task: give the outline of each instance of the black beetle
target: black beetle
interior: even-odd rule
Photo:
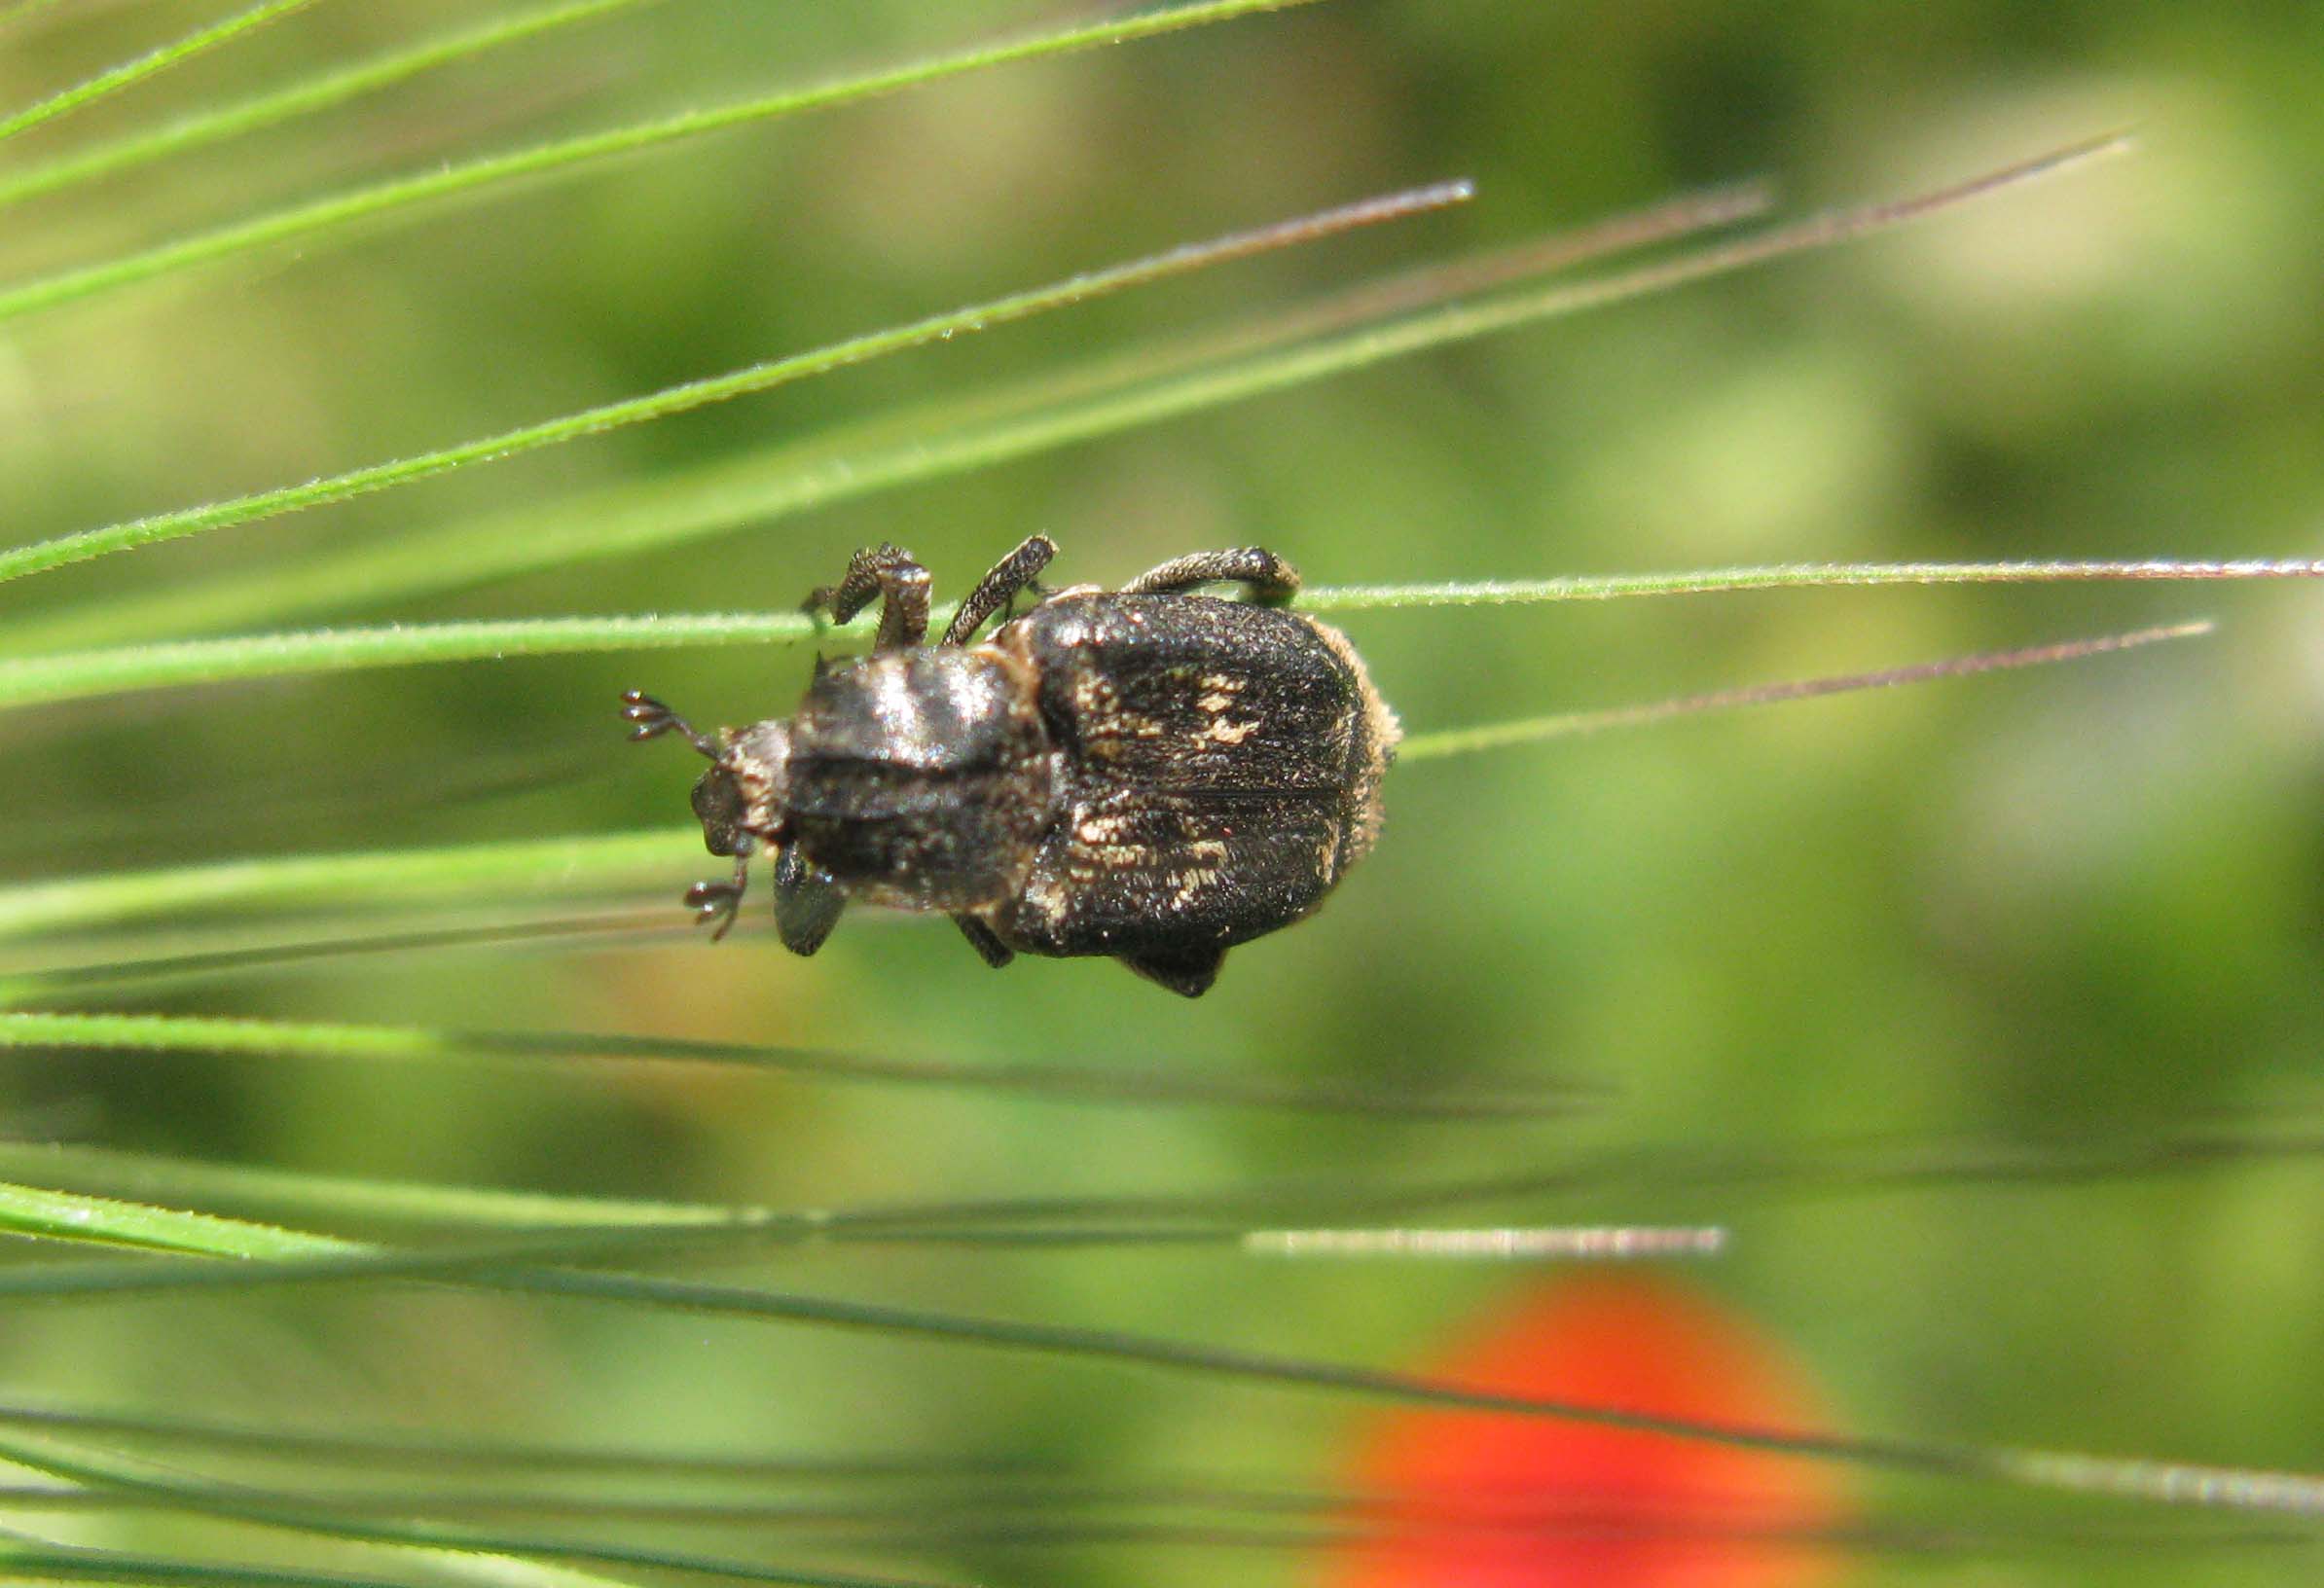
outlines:
[[[886,544],[857,552],[839,585],[814,592],[805,606],[844,624],[876,598],[884,603],[871,654],[817,668],[798,713],[707,736],[641,692],[622,697],[634,740],[677,732],[713,763],[692,791],[710,852],[735,857],[733,881],[696,884],[685,899],[722,936],[739,908],[752,852],[774,848],[778,934],[794,954],[816,953],[849,900],[949,913],[989,965],[1002,966],[1019,951],[1054,956],[1108,956],[1174,992],[1197,997],[1214,983],[1225,950],[1304,918],[1374,840],[1380,821],[1379,785],[1399,729],[1343,634],[1282,606],[1298,589],[1297,571],[1273,553],[1250,547],[1180,557],[1112,593],[1086,586],[1050,593],[978,645],[969,638],[1030,586],[1056,547],[1035,535],[996,565],[965,597],[937,645],[927,645],[929,576],[904,550]],[[1241,583],[1249,601],[1188,594],[1206,583]]]

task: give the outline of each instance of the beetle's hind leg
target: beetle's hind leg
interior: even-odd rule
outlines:
[[[945,645],[963,645],[989,617],[1014,599],[1047,564],[1055,555],[1056,545],[1044,535],[1031,536],[991,569],[962,600],[940,641]]]
[[[929,613],[929,574],[907,551],[887,542],[855,552],[839,585],[816,589],[801,605],[810,615],[827,615],[834,623],[848,623],[876,597],[883,603],[873,648],[883,651],[917,645],[925,640]]]
[[[963,934],[988,966],[997,969],[1004,967],[1014,959],[1016,954],[983,920],[971,915],[962,914],[952,917]]]
[[[1264,548],[1249,547],[1187,555],[1157,566],[1122,587],[1121,595],[1180,594],[1207,583],[1230,582],[1246,585],[1252,600],[1264,605],[1284,605],[1296,594],[1301,582],[1297,570],[1289,561]]]
[[[795,845],[783,848],[777,861],[774,878],[775,905],[778,933],[785,948],[800,956],[814,956],[831,932],[845,909],[846,895],[833,877],[805,859]]]

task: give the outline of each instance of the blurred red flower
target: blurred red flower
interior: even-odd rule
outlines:
[[[1337,1588],[1806,1588],[1833,1580],[1841,1559],[1817,1537],[1848,1514],[1839,1474],[1828,1463],[1689,1439],[1539,1417],[1413,1408],[1390,1412],[1362,1432],[1353,1476],[1366,1503],[1354,1521],[1362,1537],[1337,1551],[1327,1580]],[[1529,1285],[1422,1371],[1429,1377],[1480,1390],[1771,1430],[1809,1431],[1822,1426],[1810,1384],[1776,1345],[1728,1308],[1668,1281],[1619,1275]]]

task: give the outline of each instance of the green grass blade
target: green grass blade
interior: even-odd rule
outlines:
[[[405,625],[377,629],[345,629],[143,646],[0,661],[0,709],[175,685],[493,658],[805,640],[817,632],[810,619],[796,613],[587,617]]]
[[[410,1588],[410,1580],[259,1566],[212,1564],[180,1556],[163,1557],[15,1537],[0,1537],[0,1569],[13,1580],[27,1582],[78,1582],[170,1585],[174,1588]]]
[[[503,898],[531,894],[547,898],[568,893],[577,884],[597,887],[668,877],[675,853],[700,849],[700,831],[667,828],[627,833],[396,851],[245,860],[144,872],[104,874],[0,889],[0,939],[138,920],[172,919],[196,910],[259,906],[291,907],[360,898],[412,898],[487,891]]]
[[[340,1244],[265,1224],[85,1194],[52,1191],[18,1184],[0,1184],[0,1231],[38,1238],[110,1245],[127,1245],[197,1255],[259,1259],[307,1254],[336,1248]]]
[[[25,657],[0,662],[0,710],[146,690],[424,664],[702,646],[805,642],[833,633],[797,612],[676,614],[469,621],[338,629]],[[1786,565],[1670,574],[1315,589],[1300,596],[1300,609],[1321,612],[1609,599],[1636,596],[1847,586],[2128,581],[2298,579],[2324,578],[2324,561],[2308,559],[2180,561],[2120,561]],[[859,617],[853,630],[868,631],[870,621]]]
[[[174,41],[0,120],[0,140],[68,114],[154,75],[186,62],[254,29],[313,4],[315,0],[269,0]]]
[[[1473,303],[1458,302],[1377,321],[1381,304],[1401,305],[1401,291],[1363,287],[1303,313],[996,388],[980,395],[907,410],[814,439],[554,504],[401,533],[388,540],[202,587],[113,600],[13,627],[8,638],[20,650],[57,649],[163,628],[219,627],[356,601],[376,602],[462,588],[528,572],[668,548],[910,484],[953,475],[1284,389],[1402,356],[1703,279],[1905,223],[2124,148],[2121,138],[2080,144],[1902,201],[1833,211],[1748,235],[1726,244],[1592,277],[1553,281]]]
[[[2211,633],[2215,626],[2207,621],[2193,621],[2124,633],[1963,657],[1874,671],[1742,687],[1637,705],[1565,714],[1411,736],[1398,748],[1398,761],[1414,762],[1533,743],[1613,728],[1643,725],[1705,711],[1788,702],[2089,658]]]
[[[1208,1076],[1177,1067],[1082,1066],[1035,1063],[962,1063],[844,1053],[816,1049],[597,1032],[462,1031],[417,1028],[163,1015],[17,1010],[0,1013],[0,1050],[69,1048],[314,1059],[370,1063],[460,1060],[576,1060],[719,1065],[832,1082],[918,1085],[1032,1095],[1071,1101],[1144,1106],[1168,1103],[1384,1115],[1401,1124],[1418,1118],[1481,1119],[1570,1113],[1580,1100],[1571,1091],[1543,1087],[1529,1097],[1407,1094],[1330,1086],[1292,1086],[1231,1075]]]
[[[1330,612],[1437,606],[1605,600],[1618,598],[1814,588],[2128,582],[2191,582],[2324,578],[2324,559],[2143,559],[2099,560],[2016,560],[1982,562],[1801,563],[1732,567],[1661,574],[1569,577],[1536,581],[1466,582],[1321,588],[1302,592],[1296,603],[1303,610]]]
[[[333,107],[454,63],[573,24],[660,0],[559,0],[345,68],[334,70],[277,90],[199,112],[154,130],[126,136],[0,175],[0,208],[102,178]]]
[[[426,170],[275,211],[123,257],[0,289],[0,322],[297,238],[308,238],[522,178],[537,177],[753,123],[856,102],[981,70],[1140,40],[1204,24],[1301,5],[1315,0],[1197,0],[1139,15],[1053,29],[820,85],[601,131]],[[312,0],[273,0],[277,9]]]
[[[775,1218],[769,1209],[355,1178],[249,1165],[208,1163],[73,1144],[0,1141],[0,1176],[65,1182],[79,1194],[127,1204],[258,1206],[274,1215],[329,1224],[412,1224],[435,1230],[492,1230],[689,1226]],[[163,1240],[148,1244],[187,1249]]]
[[[341,501],[589,436],[658,419],[890,355],[1210,267],[1466,200],[1472,193],[1466,182],[1447,182],[1393,194],[1169,250],[802,353],[772,360],[448,448],[274,490],[57,537],[0,553],[0,582],[116,553]]]

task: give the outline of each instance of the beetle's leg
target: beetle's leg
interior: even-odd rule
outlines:
[[[1172,951],[1151,951],[1138,956],[1123,956],[1121,962],[1133,972],[1186,997],[1198,997],[1210,989],[1217,976],[1225,949],[1214,946],[1197,946]]]
[[[1122,587],[1121,594],[1178,594],[1214,581],[1241,583],[1247,587],[1253,602],[1273,606],[1289,602],[1299,589],[1300,575],[1288,560],[1262,548],[1249,547],[1187,555],[1159,565]]]
[[[961,930],[988,966],[997,969],[1003,967],[1013,960],[1016,953],[1000,940],[988,924],[976,917],[964,914],[952,917]]]
[[[715,762],[721,751],[715,739],[698,732],[664,703],[639,691],[631,690],[623,692],[621,716],[634,725],[628,737],[633,741],[645,740],[674,732],[689,741],[702,754]]]
[[[838,586],[819,588],[810,594],[802,608],[812,615],[827,614],[834,623],[846,624],[876,597],[883,603],[873,648],[883,651],[917,645],[925,640],[929,611],[929,574],[904,549],[886,543],[856,551]]]
[[[807,861],[794,844],[781,849],[775,870],[775,907],[779,936],[786,948],[802,957],[816,954],[838,921],[846,904],[846,895],[831,875]]]
[[[705,881],[693,884],[684,895],[684,902],[696,913],[698,923],[714,922],[711,937],[713,941],[721,939],[732,927],[746,888],[747,877],[747,855],[738,857],[731,882]]]
[[[1045,536],[1035,535],[1028,538],[984,576],[959,606],[941,640],[942,645],[963,645],[993,613],[1004,606],[1028,586],[1056,554],[1055,544]]]

